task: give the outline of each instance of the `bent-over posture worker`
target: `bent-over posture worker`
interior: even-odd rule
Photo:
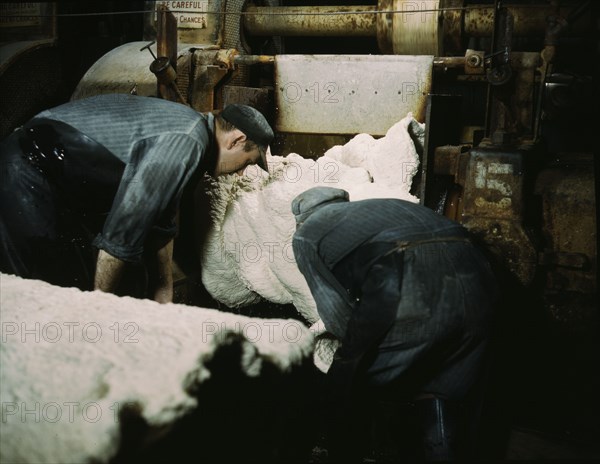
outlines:
[[[470,241],[463,227],[425,207],[398,199],[372,199],[350,202],[347,191],[326,187],[315,187],[300,194],[291,203],[298,226],[293,239],[293,250],[299,268],[306,279],[325,327],[341,342],[326,378],[331,397],[339,401],[338,413],[351,407],[352,392],[356,390],[390,392],[399,400],[415,401],[420,411],[426,460],[451,460],[455,455],[453,406],[464,400],[480,376],[488,337],[495,287],[495,280],[489,264],[483,255]],[[332,451],[337,457],[354,442],[343,432],[345,420],[340,419],[333,433]]]
[[[177,232],[176,215],[180,199],[186,184],[197,181],[205,171],[214,176],[241,171],[249,164],[257,164],[267,171],[265,150],[273,138],[273,131],[261,113],[247,105],[229,105],[218,115],[200,113],[183,105],[156,98],[113,93],[77,100],[42,112],[7,137],[0,145],[2,180],[0,188],[0,271],[42,280],[58,285],[115,292],[125,268],[130,264],[146,263],[152,287],[146,295],[161,302],[171,301],[173,292],[172,271],[173,239]]]

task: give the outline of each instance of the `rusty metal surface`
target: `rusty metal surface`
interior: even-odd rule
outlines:
[[[461,163],[464,168],[457,178],[457,183],[462,186],[462,196],[457,212],[457,218],[468,230],[479,236],[510,272],[514,274],[524,286],[532,282],[537,266],[537,252],[530,237],[523,226],[524,208],[523,173],[523,153],[516,151],[502,151],[491,147],[489,148],[478,148],[462,155],[465,159]]]
[[[244,65],[265,64],[270,64],[275,61],[275,57],[272,55],[237,55],[234,59],[235,65]]]
[[[424,121],[427,94],[431,91],[432,56],[325,55],[278,55],[275,60],[275,95],[277,112],[275,125],[278,131],[331,134],[353,134],[364,132],[374,135],[383,135],[395,123],[411,112],[416,119]]]
[[[557,14],[557,10],[553,6],[540,4],[541,5],[505,5],[514,18],[514,34],[517,36],[524,36],[543,35],[546,28],[546,17]],[[487,5],[472,5],[472,7],[464,12],[464,31],[466,35],[476,37],[482,37],[491,36],[494,25],[494,7]],[[568,14],[569,8],[560,8],[560,14]]]
[[[251,35],[264,36],[313,36],[330,37],[334,36],[351,37],[377,37],[378,44],[382,53],[419,55],[424,54],[439,55],[438,32],[438,14],[435,10],[439,7],[439,0],[425,0],[417,4],[411,0],[381,0],[378,5],[338,6],[314,6],[264,7],[248,6],[242,19],[246,32]],[[455,49],[460,41],[461,18],[460,13],[448,13],[446,23],[448,44],[450,48]],[[375,10],[386,11],[381,14],[367,14]]]
[[[266,7],[248,6],[242,19],[245,30],[251,35],[266,36],[361,36],[376,37],[380,51],[385,54],[402,54],[461,55],[465,37],[491,37],[494,27],[494,7],[489,5],[471,5],[465,10],[458,9],[464,5],[464,0],[424,0],[420,2],[409,0],[380,0],[377,5],[339,6],[274,6]],[[571,9],[567,7],[554,7],[547,5],[505,5],[514,19],[514,36],[543,36],[547,26],[546,17],[558,14],[566,17]],[[376,10],[384,12],[377,14],[367,14]]]
[[[460,55],[463,49],[462,40],[462,10],[459,9],[464,6],[464,0],[441,0],[439,5],[441,9],[447,9],[441,12],[441,22],[440,26],[441,46],[438,55]]]
[[[377,18],[376,31],[379,50],[384,54],[393,54],[393,47],[390,38],[392,36],[393,22],[393,13],[391,13],[393,6],[393,0],[379,0],[378,5],[378,9],[387,12],[380,14]]]
[[[373,4],[365,6],[317,6],[263,7],[249,6],[245,9],[246,14],[243,18],[244,27],[249,34],[261,36],[341,36],[345,37],[356,36],[376,36],[376,14],[363,14],[363,12],[371,12],[377,9]]]
[[[503,152],[493,149],[487,150],[479,148],[470,152],[470,160],[463,184],[470,189],[469,198],[465,198],[463,208],[463,215],[477,217],[487,217],[511,219],[522,215],[522,182],[523,178],[522,157],[518,152]]]
[[[192,107],[198,111],[203,112],[211,111],[216,108],[217,102],[215,96],[216,88],[220,85],[223,78],[233,70],[234,66],[234,58],[236,54],[236,50],[230,49],[226,50],[195,50],[193,54],[193,66],[194,74],[192,82],[192,90],[189,99]]]

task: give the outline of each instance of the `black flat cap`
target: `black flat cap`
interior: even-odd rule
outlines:
[[[291,208],[296,220],[297,224],[303,223],[312,213],[321,207],[333,203],[349,201],[349,194],[346,190],[329,187],[320,186],[308,189],[295,197],[292,202]]]
[[[237,104],[230,104],[224,108],[220,114],[223,118],[244,133],[248,139],[253,141],[262,148],[260,155],[260,159],[257,163],[261,168],[268,172],[266,157],[266,149],[275,137],[272,129],[262,113],[254,108],[247,105]]]

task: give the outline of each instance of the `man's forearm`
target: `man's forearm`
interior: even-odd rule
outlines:
[[[157,251],[156,258],[156,280],[153,297],[156,302],[163,303],[172,302],[173,296],[173,268],[172,264],[173,250],[173,240],[171,240],[163,247]]]
[[[125,266],[125,262],[111,255],[103,250],[99,250],[96,267],[96,271],[94,283],[94,289],[113,293],[116,291],[122,275]]]

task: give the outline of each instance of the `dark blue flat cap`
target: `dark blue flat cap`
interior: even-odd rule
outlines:
[[[292,212],[296,219],[297,224],[303,223],[312,213],[321,207],[332,203],[349,201],[349,195],[346,190],[329,187],[320,186],[311,188],[303,192],[294,198],[291,205]]]
[[[257,164],[263,169],[268,172],[266,158],[266,150],[274,138],[274,133],[272,129],[262,113],[254,108],[247,105],[237,104],[230,104],[224,108],[220,115],[227,121],[244,133],[248,139],[253,141],[262,148],[261,153],[261,157]]]

